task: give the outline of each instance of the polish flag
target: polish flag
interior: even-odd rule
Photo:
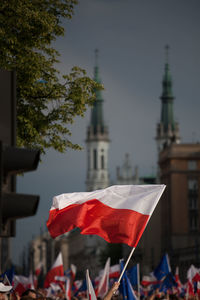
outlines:
[[[87,290],[87,297],[88,295],[87,299],[90,300],[97,300],[95,292],[91,281],[89,275],[89,271],[87,268],[86,274]]]
[[[56,281],[55,277],[58,276],[64,276],[64,272],[62,256],[61,251],[58,256],[57,257],[57,258],[49,272],[47,273],[44,284],[44,287],[47,288],[50,286],[50,283],[55,282],[56,282]]]
[[[121,265],[117,264],[110,267],[110,273],[109,277],[112,278],[118,278],[120,275],[120,266]]]
[[[182,286],[179,275],[179,268],[177,265],[175,272],[175,280],[177,284],[178,287],[181,287]]]
[[[197,294],[200,299],[200,281],[198,281],[197,284]]]
[[[82,234],[95,234],[100,236],[110,243],[124,243],[135,248],[161,196],[165,188],[165,185],[116,185],[104,189],[91,192],[86,192],[63,194],[54,197],[52,206],[49,213],[49,218],[47,222],[48,229],[52,237],[56,237],[77,227],[79,227]]]
[[[158,284],[160,281],[156,280],[158,279],[153,275],[153,273],[148,274],[150,275],[144,275],[142,278],[141,284],[146,287],[146,286]]]
[[[109,281],[110,265],[110,258],[108,258],[105,265],[104,270],[99,283],[97,291],[97,296],[103,299],[103,297],[107,294],[109,287]]]
[[[17,293],[18,293],[20,297],[28,288],[29,282],[29,278],[21,275],[15,275],[13,279],[13,288],[16,294]]]
[[[71,300],[71,285],[70,278],[66,278],[65,285],[65,299],[70,300]]]
[[[30,272],[28,279],[28,284],[27,288],[34,289],[36,288],[37,284],[37,280],[36,276],[35,276],[31,273]]]
[[[191,265],[187,272],[187,277],[190,282],[196,282],[200,281],[200,276],[199,269],[197,268],[193,265]]]
[[[73,281],[75,279],[76,271],[77,271],[77,267],[73,264],[71,264],[70,267],[72,279]]]
[[[35,269],[35,275],[38,277],[40,275],[43,265],[43,263],[41,262],[39,262]]]

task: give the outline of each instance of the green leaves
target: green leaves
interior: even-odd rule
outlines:
[[[80,146],[72,143],[69,139],[71,133],[67,125],[72,124],[75,116],[84,116],[87,106],[92,104],[95,98],[94,90],[102,89],[102,86],[86,76],[86,72],[82,69],[75,67],[71,70],[71,73],[61,76],[55,66],[58,61],[59,53],[50,45],[56,38],[64,34],[64,28],[62,27],[61,20],[65,19],[71,19],[76,0],[1,0],[0,17],[0,66],[2,69],[15,70],[17,74],[17,140],[18,146],[33,147],[37,147],[44,153],[47,148],[53,148],[63,153],[69,147],[75,149],[80,149]]]

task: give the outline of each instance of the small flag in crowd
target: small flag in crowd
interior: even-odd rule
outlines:
[[[136,265],[131,268],[132,269],[127,270],[128,278],[129,278],[131,283],[134,288],[138,288],[139,282],[140,282],[139,275],[139,264],[136,264]]]
[[[156,269],[155,269],[153,273],[154,275],[157,279],[157,280],[161,280],[167,275],[171,272],[171,268],[170,266],[168,254],[164,254],[159,264]]]
[[[165,188],[165,185],[115,185],[102,190],[98,190],[93,192],[86,192],[63,194],[54,197],[52,206],[49,213],[49,217],[47,224],[48,229],[52,237],[56,237],[79,226],[82,234],[95,234],[100,236],[108,242],[115,243],[124,243],[135,248],[161,196]]]
[[[55,276],[64,276],[64,272],[62,256],[61,252],[60,252],[55,261],[52,267],[47,274],[45,279],[44,286],[46,288],[48,288],[49,287],[51,282],[55,282],[56,280],[55,281]]]
[[[91,281],[89,276],[89,272],[87,269],[86,273],[86,277],[87,287],[88,300],[97,300],[95,292]]]
[[[137,298],[134,291],[130,281],[127,275],[127,271],[125,271],[122,277],[122,279],[120,285],[120,290],[122,294],[123,298],[123,299],[130,300],[137,300]],[[124,267],[124,263],[122,259],[120,263],[121,267],[121,271],[122,271]]]
[[[104,270],[99,283],[97,291],[97,296],[101,298],[102,298],[107,294],[109,287],[109,282],[110,266],[110,258],[108,258],[105,265]]]
[[[40,274],[42,270],[43,264],[42,262],[39,262],[36,267],[35,270],[35,275],[38,277]]]

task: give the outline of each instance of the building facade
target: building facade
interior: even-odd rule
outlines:
[[[160,177],[162,183],[166,184],[167,187],[161,202],[161,251],[164,252],[168,251],[170,255],[173,265],[177,264],[181,266],[183,273],[187,271],[191,264],[198,265],[200,264],[200,185],[200,144],[171,144],[170,146],[165,148],[160,154],[159,158],[160,172],[161,170]]]

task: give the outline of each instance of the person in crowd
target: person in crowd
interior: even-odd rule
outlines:
[[[37,297],[37,292],[33,289],[27,289],[26,291],[22,293],[21,298],[27,297],[32,299],[36,299]]]
[[[112,296],[116,293],[119,287],[120,283],[118,282],[114,282],[114,283],[111,288],[106,295],[107,296],[104,296],[103,300],[111,300]]]

